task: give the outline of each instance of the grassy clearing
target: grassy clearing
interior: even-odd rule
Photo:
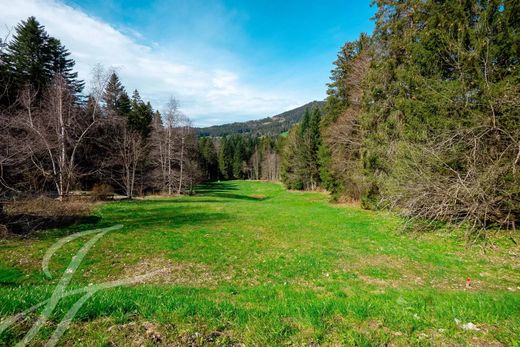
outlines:
[[[163,198],[107,203],[96,210],[100,227],[123,223],[125,228],[106,234],[90,251],[72,280],[74,287],[114,280],[165,267],[169,270],[142,284],[105,290],[97,293],[84,305],[61,341],[65,345],[79,344],[88,345],[172,343],[176,344],[317,345],[446,344],[515,345],[520,344],[520,249],[510,242],[498,240],[494,249],[486,253],[478,246],[466,247],[456,235],[411,235],[398,233],[399,220],[391,215],[366,211],[353,207],[340,207],[328,204],[326,195],[318,193],[287,192],[279,184],[234,181],[204,185],[193,197]],[[56,275],[54,279],[45,279],[41,272],[41,261],[46,249],[62,236],[74,231],[90,229],[92,224],[53,231],[28,239],[11,239],[0,242],[0,316],[5,317],[23,310],[49,297],[60,275],[84,240],[77,240],[65,246],[52,260],[50,269]],[[51,321],[37,336],[41,344],[48,338],[63,315],[80,296],[72,296],[61,302]],[[0,336],[0,344],[11,344],[20,339],[33,322],[28,320]],[[465,331],[461,325],[473,322],[481,330]],[[472,289],[465,289],[465,277],[472,277]]]

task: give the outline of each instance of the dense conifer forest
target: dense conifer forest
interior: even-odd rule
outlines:
[[[520,4],[515,1],[410,2],[377,1],[376,29],[371,35],[361,34],[358,40],[346,43],[339,52],[332,71],[319,131],[313,128],[312,121],[304,121],[291,130],[283,154],[282,180],[288,187],[310,189],[320,186],[330,191],[336,200],[360,201],[364,207],[374,209],[392,209],[414,219],[462,224],[474,231],[490,227],[515,228],[520,216],[520,73],[519,68],[520,46]]]

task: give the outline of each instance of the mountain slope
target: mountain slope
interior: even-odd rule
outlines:
[[[324,102],[322,101],[314,101],[297,108],[290,110],[274,116],[261,119],[244,122],[238,122],[201,128],[196,129],[199,136],[204,136],[217,137],[234,134],[267,135],[275,136],[287,131],[296,123],[301,119],[306,109],[316,107],[323,108]]]

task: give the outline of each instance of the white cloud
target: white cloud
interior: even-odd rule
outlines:
[[[241,80],[240,72],[227,66],[212,66],[212,57],[208,56],[203,67],[196,65],[188,57],[177,55],[174,51],[182,51],[183,47],[164,52],[155,44],[145,45],[138,43],[135,39],[144,40],[143,35],[133,28],[125,28],[120,31],[109,24],[86,14],[80,10],[54,0],[26,0],[16,1],[16,5],[10,0],[0,0],[0,34],[4,35],[8,28],[12,28],[21,20],[34,15],[46,28],[49,34],[60,39],[71,52],[76,62],[76,68],[82,79],[88,80],[91,69],[99,62],[106,67],[115,67],[129,92],[137,88],[143,97],[150,100],[155,108],[161,109],[171,95],[179,99],[183,109],[194,121],[196,125],[210,125],[268,116],[302,104],[309,101],[300,96],[274,88],[265,90]]]

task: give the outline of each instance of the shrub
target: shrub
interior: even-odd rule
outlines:
[[[91,194],[94,200],[103,200],[107,199],[108,196],[112,196],[114,192],[114,190],[112,186],[108,184],[103,183],[101,184],[95,184],[92,189]]]

